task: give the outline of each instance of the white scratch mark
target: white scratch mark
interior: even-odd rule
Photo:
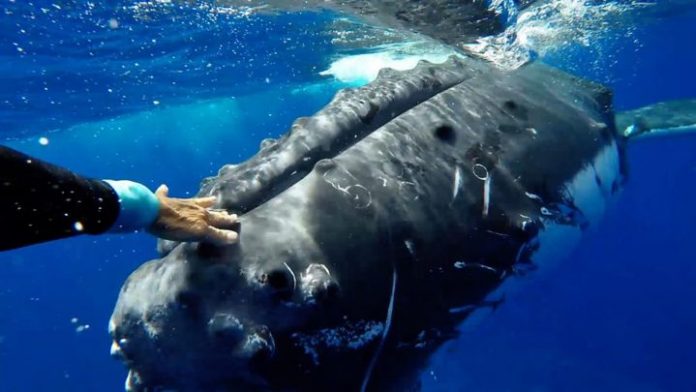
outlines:
[[[454,263],[455,268],[459,269],[470,268],[476,268],[481,269],[492,272],[499,275],[499,271],[496,269],[487,265],[478,263],[470,263],[463,261],[458,261]]]
[[[477,307],[474,305],[465,305],[465,306],[450,308],[449,311],[450,314],[454,314],[461,313],[468,311],[474,310]]]
[[[361,392],[365,392],[369,383],[373,371],[379,357],[380,356],[389,333],[392,321],[395,298],[397,283],[397,273],[395,268],[393,269],[392,284],[389,304],[388,307],[382,337],[376,350],[368,366],[361,388]]]
[[[539,201],[539,202],[543,203],[543,199],[538,195],[533,193],[527,192],[525,192],[525,195],[529,198],[533,200]]]
[[[492,176],[486,176],[486,179],[484,183],[483,206],[483,217],[485,218],[487,217],[489,213],[490,203],[490,189],[492,180]]]
[[[498,236],[504,238],[509,238],[510,236],[509,234],[498,232],[491,230],[486,230],[487,233]]]
[[[462,177],[461,170],[459,166],[457,166],[455,170],[454,178],[453,182],[452,199],[452,203],[457,198],[462,182]]]
[[[412,240],[408,239],[404,241],[404,243],[407,249],[412,256],[415,256],[415,248],[413,243]]]
[[[290,273],[293,279],[293,292],[295,291],[296,287],[297,280],[294,272],[285,261],[283,264],[285,264],[284,265]]]
[[[479,115],[476,111],[468,110],[467,108],[467,112],[472,116],[478,119],[480,119],[481,118],[480,113]]]
[[[532,223],[530,219],[528,217],[527,220],[523,221],[521,226],[522,230],[526,230],[528,225],[531,223]]]

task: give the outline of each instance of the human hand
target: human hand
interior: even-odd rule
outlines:
[[[168,198],[168,189],[167,185],[162,185],[154,192],[160,203],[159,214],[155,222],[148,228],[149,232],[158,237],[169,240],[187,242],[205,242],[220,245],[229,245],[238,242],[238,233],[230,229],[238,222],[238,216],[224,211],[213,211],[208,209],[215,204],[216,197],[193,198],[189,199]]]

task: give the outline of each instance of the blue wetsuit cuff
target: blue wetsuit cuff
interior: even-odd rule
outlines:
[[[130,232],[146,228],[153,224],[159,215],[160,204],[155,194],[143,185],[132,181],[122,180],[123,181],[105,180],[114,190],[119,197],[120,211],[116,221],[113,226],[109,229],[109,232]]]

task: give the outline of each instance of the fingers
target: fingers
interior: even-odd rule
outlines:
[[[230,214],[224,211],[208,211],[208,215],[207,220],[210,225],[219,228],[230,228],[234,226],[238,222],[238,218],[236,214]]]
[[[204,208],[209,208],[214,206],[217,200],[217,196],[209,196],[211,197],[207,197],[191,199],[192,202],[197,205]]]
[[[237,214],[230,214],[224,211],[209,211],[208,213],[207,220],[209,225],[206,231],[206,242],[210,242],[219,245],[228,245],[236,243],[238,240],[238,233],[232,230],[224,230],[230,228],[236,224],[238,220]]]
[[[186,199],[179,199],[183,201],[191,203],[204,208],[208,208],[212,207],[216,204],[217,198],[216,196],[209,196],[211,197],[206,197]],[[154,194],[159,198],[168,198],[169,189],[166,184],[161,184],[157,189]]]
[[[159,186],[155,192],[155,195],[159,198],[164,197],[168,197],[169,188],[168,187],[166,184],[163,184]]]
[[[202,241],[212,243],[218,245],[230,245],[236,243],[238,240],[238,233],[231,230],[224,230],[220,229],[210,226],[208,226],[205,239]]]

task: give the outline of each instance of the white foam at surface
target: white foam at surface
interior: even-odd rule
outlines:
[[[554,0],[540,1],[521,11],[514,4],[506,0],[491,0],[489,8],[499,14],[506,13],[508,26],[501,34],[479,38],[476,43],[463,45],[466,50],[473,52],[502,67],[514,69],[538,57],[542,57],[548,53],[573,46],[582,46],[589,47],[612,35],[630,36],[635,28],[629,16],[633,11],[652,6],[652,4],[640,1],[616,2],[618,1],[600,2],[588,0]]]
[[[323,76],[332,76],[342,82],[359,85],[366,84],[374,80],[382,68],[390,68],[400,71],[408,70],[414,68],[421,59],[435,63],[445,62],[451,55],[458,55],[455,50],[438,44],[428,45],[424,47],[422,42],[412,42],[403,44],[383,46],[376,52],[345,56],[334,61],[328,69],[319,73]]]

